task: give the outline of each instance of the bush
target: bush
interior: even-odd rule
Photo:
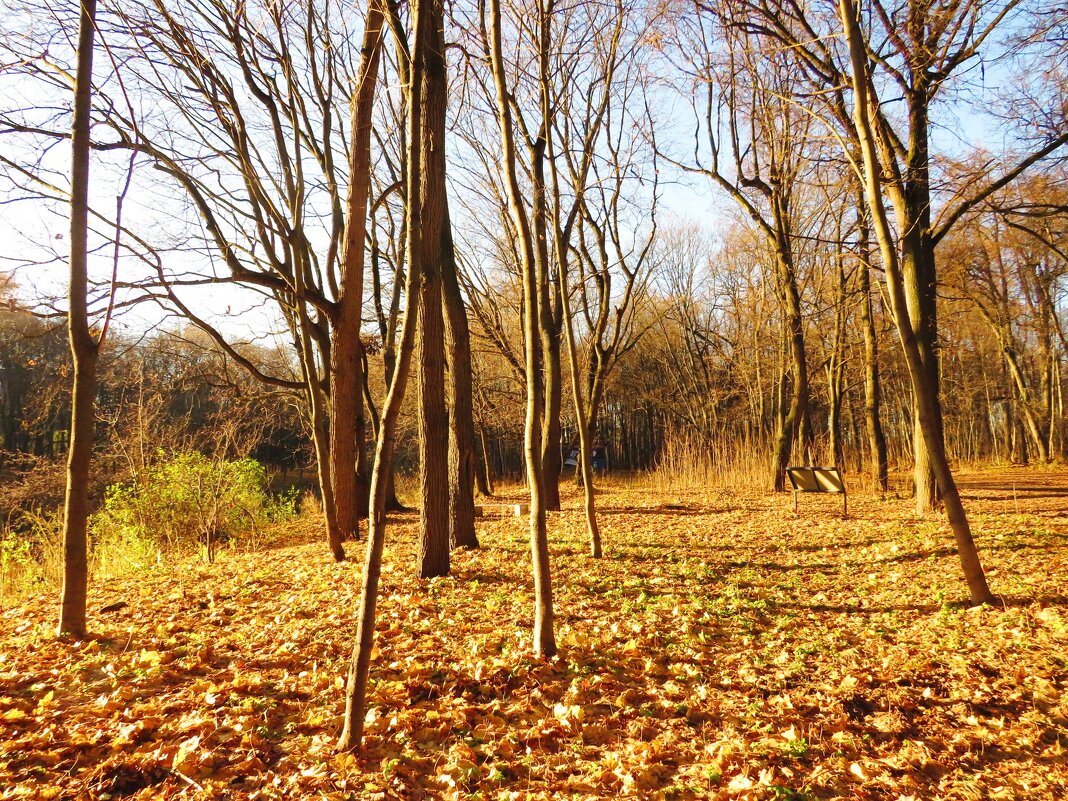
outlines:
[[[103,509],[92,517],[91,532],[96,548],[116,548],[130,559],[151,557],[151,552],[185,552],[198,547],[209,562],[213,561],[218,544],[240,538],[255,538],[265,524],[291,517],[295,512],[295,497],[286,495],[273,500],[266,491],[266,471],[260,463],[248,458],[233,461],[213,460],[198,452],[178,453],[143,472],[131,486],[113,485],[106,491]]]
[[[0,597],[17,596],[28,594],[49,586],[60,584],[62,577],[63,544],[62,539],[62,515],[60,511],[41,513],[34,510],[27,510],[18,514],[14,521],[0,529]]]

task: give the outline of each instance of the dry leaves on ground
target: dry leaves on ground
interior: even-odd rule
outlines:
[[[951,538],[940,518],[916,519],[907,500],[858,495],[841,521],[836,498],[805,498],[797,516],[787,496],[735,493],[649,495],[641,486],[620,482],[599,494],[606,559],[586,558],[582,519],[575,496],[550,521],[560,657],[545,662],[530,658],[531,585],[525,520],[510,518],[480,520],[481,551],[455,553],[452,577],[422,582],[413,576],[415,515],[400,516],[390,526],[364,753],[358,757],[333,753],[343,707],[343,680],[353,639],[362,546],[349,545],[354,562],[335,565],[309,522],[291,526],[274,550],[225,556],[217,565],[181,563],[92,587],[92,609],[123,600],[128,606],[92,617],[95,638],[72,644],[54,640],[54,597],[37,597],[0,614],[0,799],[203,798],[646,798],[1057,799],[1068,797],[1068,481],[1049,472],[971,475],[969,508],[993,589],[1006,599],[1003,607],[968,609]]]

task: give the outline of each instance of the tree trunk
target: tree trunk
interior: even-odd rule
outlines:
[[[449,541],[452,548],[479,548],[474,521],[474,492],[476,465],[474,438],[470,337],[466,310],[460,290],[447,199],[442,244],[442,274],[443,300],[446,312],[446,338],[449,384],[449,452],[448,456],[449,506]]]
[[[505,79],[501,38],[500,0],[490,0],[491,65],[496,93],[498,122],[502,149],[502,160],[506,174],[510,211],[520,236],[519,245],[522,249],[524,357],[526,384],[526,410],[524,432],[524,458],[530,495],[529,526],[535,601],[534,609],[533,648],[537,655],[550,657],[556,654],[552,589],[546,525],[542,455],[542,420],[545,413],[539,321],[543,308],[539,275],[535,236],[522,205],[510,104],[510,94]],[[541,47],[540,58],[547,59],[548,14],[539,7]],[[544,180],[540,186],[540,203],[544,204]],[[544,217],[542,217],[541,246],[544,247]],[[542,157],[536,152],[536,165]]]
[[[989,589],[965,512],[945,452],[937,387],[923,358],[915,327],[909,316],[908,295],[922,294],[924,289],[907,280],[898,262],[897,245],[883,205],[882,167],[877,158],[869,112],[869,79],[867,73],[867,52],[860,33],[854,0],[839,0],[840,13],[851,60],[854,97],[854,118],[860,147],[863,157],[865,192],[886,272],[891,309],[901,341],[912,386],[921,433],[943,498],[972,602],[977,605],[995,601]]]
[[[944,441],[943,420],[940,398],[940,365],[937,336],[937,274],[931,230],[927,98],[921,87],[916,87],[909,103],[910,138],[907,162],[907,173],[899,207],[904,223],[901,235],[901,262],[908,313],[926,377],[925,381],[934,394],[936,402],[931,423],[937,430],[937,436]],[[926,439],[922,434],[918,399],[914,399],[914,486],[917,513],[923,514],[937,507],[939,500],[939,489],[931,456],[926,449]]]
[[[537,154],[534,160],[534,199],[532,205],[536,251],[535,255],[536,279],[538,286],[538,318],[535,329],[541,339],[542,381],[544,389],[541,432],[541,451],[540,458],[546,511],[560,511],[560,481],[562,470],[561,435],[561,419],[562,382],[560,329],[557,323],[561,315],[556,307],[559,293],[551,280],[547,239],[548,217],[548,189],[545,172],[545,141],[543,137],[533,149]]]
[[[811,427],[808,411],[809,385],[800,299],[792,259],[780,250],[777,257],[780,278],[784,320],[788,330],[791,374],[793,379],[789,410],[781,426],[775,452],[774,477],[774,489],[780,492],[785,490],[785,470],[789,463],[795,439],[798,443],[800,452],[807,461],[812,438]]]
[[[421,467],[420,551],[418,574],[422,578],[448,575],[449,568],[449,416],[445,400],[445,332],[443,314],[443,274],[446,258],[443,249],[446,216],[445,157],[446,71],[444,34],[440,0],[433,0],[426,10],[434,16],[426,31],[427,37],[421,71],[413,71],[413,80],[422,80],[422,178],[418,200],[421,207],[419,241],[422,279],[419,285],[419,436]]]
[[[543,335],[544,373],[544,386],[545,390],[543,434],[541,459],[544,473],[545,506],[547,511],[559,511],[561,507],[560,492],[560,480],[562,472],[562,461],[561,406],[563,386],[561,364],[561,346],[559,333],[554,331]]]
[[[575,407],[579,445],[578,466],[575,474],[580,477],[584,492],[584,510],[592,558],[600,559],[602,555],[601,538],[595,509],[595,490],[593,481],[591,436],[596,423],[596,410],[599,403],[599,390],[595,381],[589,388],[589,407],[584,400],[579,368],[578,350],[573,329],[569,295],[569,281],[566,261],[561,256],[559,265],[563,311],[563,324],[572,381],[573,401]]]
[[[480,452],[476,472],[476,480],[479,493],[486,497],[492,497],[494,493],[490,456],[487,441],[486,431],[484,425],[479,426]]]
[[[1017,418],[1026,425],[1026,431],[1035,447],[1039,460],[1047,464],[1050,460],[1050,454],[1048,440],[1040,422],[1032,407],[1032,396],[1019,363],[1019,359],[1012,343],[1012,333],[1006,325],[1004,330],[996,331],[1001,342],[1003,355],[1014,386],[1018,410]]]
[[[424,78],[429,49],[435,48],[442,25],[443,12],[438,0],[416,0],[412,12],[415,31],[412,74],[415,79],[409,83],[408,130],[408,245],[409,261],[405,295],[408,299],[403,318],[395,368],[382,412],[371,481],[371,504],[368,526],[368,536],[356,640],[350,662],[346,691],[346,707],[344,727],[337,746],[340,751],[358,750],[361,744],[366,708],[366,694],[373,643],[378,591],[385,534],[389,468],[393,458],[397,424],[405,392],[418,319],[422,245],[419,239],[421,229],[424,140],[434,134],[423,125],[424,95],[432,81]],[[444,102],[433,104],[433,108],[444,110]]]
[[[95,402],[99,345],[89,327],[87,265],[88,251],[89,170],[92,93],[92,74],[96,5],[95,0],[81,0],[72,128],[70,241],[68,333],[73,363],[72,415],[64,512],[64,572],[58,633],[82,638],[86,633],[86,605],[88,581],[87,527],[89,512],[89,478],[95,426]]]
[[[881,421],[881,390],[878,358],[878,340],[875,326],[871,293],[870,231],[864,205],[863,191],[861,190],[857,205],[858,245],[861,299],[860,304],[861,321],[864,335],[865,357],[865,380],[864,391],[866,428],[871,456],[871,474],[876,485],[882,493],[888,491],[888,462],[886,441]]]
[[[371,138],[374,99],[380,58],[383,17],[380,3],[374,2],[369,5],[364,31],[360,65],[351,104],[352,121],[350,175],[347,202],[347,214],[340,280],[331,351],[332,386],[330,424],[330,470],[335,510],[334,529],[330,533],[331,544],[358,536],[358,518],[368,510],[368,491],[362,455],[366,424],[363,401],[363,348],[360,336],[361,332],[368,197],[370,192]]]

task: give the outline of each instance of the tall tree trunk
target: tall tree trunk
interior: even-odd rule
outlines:
[[[418,574],[422,578],[448,575],[449,570],[449,417],[445,399],[445,332],[443,314],[443,274],[447,259],[443,251],[446,233],[445,138],[446,92],[446,62],[441,0],[433,0],[426,8],[427,24],[422,70],[413,72],[413,79],[422,81],[422,177],[418,199],[421,208],[419,241],[422,278],[419,291],[419,435],[421,466],[420,551]]]
[[[547,143],[544,131],[531,149],[533,166],[533,193],[532,210],[537,290],[537,317],[535,330],[540,338],[541,373],[543,390],[543,404],[539,411],[541,415],[541,431],[540,458],[545,509],[549,511],[560,511],[560,480],[562,469],[561,438],[561,413],[562,383],[560,331],[556,321],[562,316],[556,308],[559,293],[551,278],[548,237],[549,189],[545,172]],[[543,126],[548,124],[543,112]]]
[[[917,81],[909,100],[909,142],[904,186],[898,203],[900,216],[904,222],[900,243],[902,272],[904,277],[907,308],[928,385],[937,401],[930,424],[936,427],[938,437],[944,441],[944,426],[940,396],[940,365],[937,336],[937,277],[934,246],[931,236],[931,202],[929,181],[928,100],[922,81]],[[923,514],[937,507],[939,500],[939,489],[935,476],[935,469],[922,434],[918,399],[914,399],[914,487],[917,513]]]
[[[1012,334],[1007,325],[1004,330],[998,332],[1004,358],[1014,386],[1019,411],[1017,417],[1026,427],[1026,431],[1035,447],[1036,454],[1042,463],[1048,463],[1050,459],[1050,452],[1048,448],[1048,440],[1040,422],[1033,408],[1033,399],[1019,362],[1019,358],[1012,342]]]
[[[793,382],[788,411],[782,423],[776,445],[773,482],[775,491],[785,491],[785,470],[789,463],[795,440],[803,459],[808,457],[812,439],[811,424],[808,413],[809,383],[804,339],[803,320],[795,270],[785,244],[781,242],[777,262],[780,278],[782,307],[788,335],[790,365]]]
[[[840,14],[851,61],[854,96],[854,119],[863,160],[865,191],[886,272],[891,309],[901,341],[911,382],[923,439],[943,498],[972,602],[976,605],[995,601],[989,589],[965,512],[945,451],[937,384],[931,380],[931,374],[923,358],[915,327],[910,318],[907,295],[923,291],[912,282],[917,276],[906,277],[899,265],[897,247],[883,202],[882,168],[877,156],[870,117],[869,80],[867,72],[867,52],[861,36],[854,0],[839,0]]]
[[[835,327],[832,351],[827,366],[828,388],[828,425],[830,458],[833,465],[845,469],[844,454],[842,438],[842,411],[844,384],[846,307],[848,291],[845,269],[844,255],[840,255],[836,261],[837,283]]]
[[[529,524],[535,599],[534,610],[533,643],[535,653],[549,658],[557,653],[554,631],[554,615],[544,496],[544,475],[542,461],[542,422],[544,411],[541,341],[539,333],[539,321],[542,309],[536,238],[522,205],[510,103],[510,94],[505,79],[502,49],[500,0],[490,0],[490,17],[488,29],[491,38],[490,57],[497,102],[497,114],[511,215],[520,234],[519,245],[522,251],[524,356],[526,384],[526,410],[524,432],[524,459],[531,498]],[[540,38],[540,59],[548,59],[547,37],[549,20],[547,11],[539,6]],[[544,217],[540,245],[544,247]],[[544,205],[544,180],[540,189]],[[536,165],[542,159],[537,153]]]
[[[82,0],[80,13],[72,127],[69,289],[68,333],[73,363],[72,415],[64,512],[64,572],[58,633],[82,638],[86,632],[86,605],[88,581],[87,527],[89,512],[89,478],[95,426],[95,403],[99,344],[90,328],[88,316],[88,280],[87,273],[88,245],[89,174],[93,60],[96,0]]]
[[[541,459],[544,473],[545,506],[547,511],[559,511],[561,507],[560,494],[560,480],[563,468],[562,461],[561,405],[563,386],[561,364],[561,347],[560,334],[553,321],[551,330],[542,332],[544,363],[544,385],[545,389],[543,434]],[[542,291],[548,294],[549,286],[543,286]]]
[[[315,356],[313,341],[315,337],[314,327],[307,310],[304,286],[304,266],[299,263],[294,266],[294,288],[291,326],[302,372],[319,483],[329,547],[336,561],[344,561],[345,555],[336,521],[336,507],[334,502],[329,443],[330,435],[326,409],[328,402],[324,385]]]
[[[472,373],[469,329],[466,310],[460,290],[447,199],[442,244],[442,276],[443,298],[446,314],[446,339],[449,383],[449,452],[448,456],[449,508],[449,540],[451,548],[479,548],[474,521],[474,492],[476,468],[472,392]]]
[[[865,382],[864,386],[865,418],[871,456],[871,474],[876,485],[882,493],[888,491],[888,461],[886,440],[881,421],[881,389],[879,369],[878,340],[874,319],[871,284],[871,271],[870,232],[862,188],[857,201],[858,249],[861,300],[860,308],[865,350]]]
[[[569,295],[569,283],[565,259],[560,258],[561,295],[563,304],[563,324],[572,382],[572,391],[576,417],[579,448],[577,475],[581,477],[584,493],[584,510],[592,558],[600,559],[602,555],[601,537],[596,514],[592,464],[592,432],[596,424],[596,410],[599,399],[591,386],[588,407],[584,398],[580,376],[578,350],[573,329]]]
[[[479,425],[479,438],[480,446],[476,468],[476,482],[479,493],[485,497],[492,497],[494,493],[490,456],[487,440],[485,425]]]
[[[429,49],[436,49],[443,16],[440,0],[415,0],[413,11],[414,38],[412,80],[408,85],[408,188],[407,229],[409,261],[405,292],[407,299],[396,356],[396,364],[382,411],[371,480],[371,504],[368,526],[368,536],[356,640],[350,662],[346,691],[346,707],[344,725],[338,744],[338,751],[358,750],[361,744],[366,708],[366,694],[373,643],[378,591],[385,533],[390,465],[393,459],[397,425],[404,397],[415,338],[419,307],[418,296],[422,278],[422,251],[421,233],[424,139],[434,136],[423,123],[425,93],[432,82],[426,75]]]
[[[370,190],[371,142],[373,107],[381,48],[383,17],[381,6],[373,1],[368,8],[361,50],[361,61],[351,102],[351,156],[344,246],[331,352],[333,384],[331,397],[330,440],[331,477],[335,510],[334,528],[330,533],[331,546],[358,535],[358,518],[367,512],[369,490],[364,472],[363,447],[366,426],[363,401],[363,348],[360,336],[361,331],[368,199]]]
[[[845,467],[842,437],[842,364],[836,355],[834,362],[828,366],[827,372],[828,384],[828,445],[829,457],[833,465],[840,466],[844,471]]]

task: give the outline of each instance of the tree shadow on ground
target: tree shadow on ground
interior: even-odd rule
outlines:
[[[1048,595],[1046,596],[1029,597],[1009,596],[1000,596],[998,606],[1006,608],[1022,608],[1031,606],[1035,604],[1040,604],[1044,606],[1057,606],[1068,607],[1068,596],[1062,595]]]
[[[782,609],[792,609],[800,611],[836,614],[848,614],[871,615],[882,614],[894,612],[916,612],[924,614],[932,614],[943,608],[938,604],[925,604],[921,603],[911,604],[869,606],[833,604],[773,601],[774,607]]]
[[[738,507],[716,508],[704,508],[670,504],[653,507],[606,507],[597,509],[597,515],[644,515],[685,517],[694,516],[708,516],[738,511]]]
[[[810,612],[821,612],[835,614],[853,614],[868,615],[892,612],[917,612],[927,614],[933,614],[945,608],[954,609],[966,609],[972,606],[969,601],[963,599],[942,604],[910,604],[870,606],[866,607],[857,605],[810,603],[783,601],[770,601],[776,608],[802,610]],[[992,609],[1022,608],[1040,604],[1044,606],[1068,606],[1068,596],[1055,595],[1024,598],[1023,597],[1001,596]]]
[[[736,569],[765,570],[771,572],[788,572],[800,570],[818,570],[822,571],[837,570],[849,566],[844,564],[818,563],[797,563],[788,565],[772,562],[751,562],[730,561],[717,563],[717,567],[728,569]]]

